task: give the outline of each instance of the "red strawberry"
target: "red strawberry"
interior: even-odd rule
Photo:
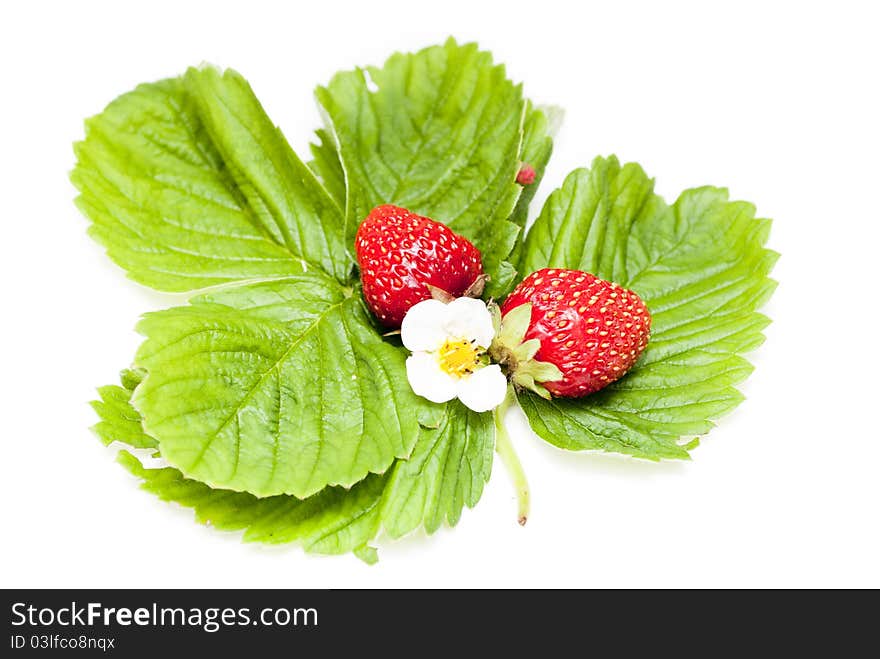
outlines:
[[[623,376],[634,364],[647,345],[651,322],[651,317],[642,300],[633,292],[582,271],[562,269],[542,269],[527,276],[507,298],[501,309],[503,317],[520,305],[531,303],[531,316],[524,340],[539,339],[540,345],[533,359],[554,364],[561,372],[561,379],[541,383],[552,395],[564,397],[580,397],[599,390]]]
[[[466,239],[456,234],[444,225],[394,205],[382,205],[373,209],[358,229],[355,240],[356,254],[361,273],[364,297],[370,309],[387,328],[399,328],[406,312],[414,305],[435,295],[458,297],[470,292],[482,281],[482,265],[479,251]]]
[[[526,186],[533,184],[537,176],[535,169],[530,165],[526,163],[523,163],[516,177],[516,181],[519,185]]]

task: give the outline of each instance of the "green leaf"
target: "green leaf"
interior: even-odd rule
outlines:
[[[535,181],[528,186],[524,186],[510,220],[520,227],[521,231],[510,259],[513,264],[518,264],[522,253],[525,234],[525,227],[528,217],[529,206],[536,193],[543,178],[546,167],[552,154],[553,144],[553,137],[562,119],[562,111],[555,107],[535,107],[528,101],[524,129],[524,137],[519,160],[532,166],[536,173]]]
[[[373,474],[350,489],[332,487],[306,499],[282,495],[260,498],[248,493],[214,489],[198,481],[186,478],[175,468],[146,469],[138,459],[126,451],[120,451],[118,461],[131,473],[144,481],[142,487],[165,501],[172,501],[195,510],[197,521],[225,531],[244,531],[244,541],[271,544],[280,544],[298,541],[309,553],[340,554],[354,550],[375,537],[379,527],[379,506],[385,477]]]
[[[457,401],[447,404],[447,413],[439,428],[425,430],[411,457],[397,463],[384,496],[382,514],[385,529],[391,537],[398,538],[423,525],[429,534],[437,530],[445,522],[453,527],[458,521],[464,506],[473,507],[478,501],[491,472],[494,443],[494,429],[491,414],[480,414],[469,410]]]
[[[741,355],[761,344],[768,319],[756,312],[776,287],[768,275],[778,255],[764,248],[771,221],[756,218],[752,204],[730,201],[724,189],[706,187],[685,191],[671,208],[653,192],[653,183],[637,164],[621,166],[614,157],[595,160],[590,170],[575,170],[550,197],[526,240],[523,258],[527,273],[546,266],[585,270],[634,290],[644,299],[653,317],[651,340],[637,365],[622,379],[588,398],[544,400],[524,392],[518,399],[536,433],[553,444],[568,449],[601,449],[651,459],[688,457],[689,445],[681,446],[681,438],[709,432],[713,420],[734,408],[743,398],[735,388],[753,369]]]
[[[379,559],[377,549],[367,545],[363,545],[353,550],[354,555],[368,565],[373,565],[377,563]]]
[[[147,338],[137,355],[137,364],[149,372],[133,398],[150,434],[159,440],[163,457],[188,476],[217,487],[247,491],[259,496],[290,494],[303,498],[330,485],[351,486],[371,472],[382,473],[399,457],[409,456],[418,437],[421,422],[437,424],[443,408],[413,394],[406,379],[403,350],[381,339],[359,297],[323,275],[314,274],[223,289],[194,298],[189,306],[148,314],[138,327]]]
[[[411,461],[398,460],[393,470],[383,475],[371,475],[348,490],[331,486],[304,500],[285,495],[259,498],[247,493],[213,488],[184,476],[175,468],[147,469],[128,451],[121,451],[117,459],[132,474],[144,481],[142,487],[165,501],[172,501],[195,510],[197,520],[223,530],[244,530],[244,541],[276,544],[298,541],[310,552],[337,554],[351,551],[369,564],[377,560],[375,549],[367,545],[384,525],[395,538],[423,525],[432,533],[445,520],[452,526],[458,521],[463,506],[475,505],[490,474],[494,434],[486,415],[478,415],[454,403],[438,429],[423,428]],[[129,402],[136,382],[130,380],[115,389],[124,392],[117,406],[95,406],[101,420],[98,425],[109,430],[103,441],[126,441],[128,423],[141,424],[140,414]],[[114,436],[112,429],[121,429],[122,433]]]
[[[345,209],[347,196],[344,171],[332,136],[325,129],[320,129],[315,132],[320,143],[316,144],[309,144],[313,159],[308,165],[321,181],[330,195],[341,209]]]
[[[189,70],[184,76],[144,85],[116,99],[100,114],[86,122],[86,139],[74,145],[78,163],[70,177],[81,193],[76,203],[92,223],[89,233],[106,248],[110,257],[138,282],[163,291],[188,291],[228,282],[260,278],[283,277],[319,268],[343,282],[350,277],[352,264],[343,235],[342,210],[291,149],[280,132],[270,121],[245,80],[238,73],[207,68]]]
[[[669,210],[663,199],[653,193],[653,181],[646,176],[638,164],[631,163],[621,167],[615,157],[607,159],[595,158],[591,170],[579,169],[569,174],[562,187],[551,193],[527,237],[522,262],[524,275],[545,267],[563,267],[583,270],[623,285],[629,282],[627,271],[628,260],[635,256],[644,234],[655,234],[670,231]],[[641,217],[637,231],[633,231],[633,223]],[[632,255],[628,250],[630,244],[636,246]]]
[[[373,538],[379,530],[379,514],[381,499],[388,476],[371,475],[348,490],[338,487],[330,487],[305,500],[285,495],[259,498],[247,493],[212,488],[205,484],[185,477],[179,470],[172,468],[145,468],[137,458],[124,449],[118,453],[118,461],[132,474],[143,481],[142,487],[165,501],[171,501],[194,509],[198,521],[226,531],[244,531],[243,539],[248,542],[278,544],[299,541],[308,552],[335,554],[357,551]],[[141,415],[130,403],[132,392],[139,381],[123,378],[123,386],[102,387],[100,391],[111,389],[122,393],[114,406],[94,406],[101,419],[98,425],[108,432],[100,438],[105,442],[119,441],[135,446],[130,441],[129,423],[141,426]],[[141,434],[156,445],[156,441],[141,430]]]
[[[508,219],[514,210],[521,188],[514,181],[518,169],[525,106],[520,87],[508,81],[503,66],[494,65],[490,54],[479,50],[475,44],[459,45],[451,39],[445,45],[428,48],[414,54],[394,54],[381,69],[372,67],[337,74],[326,87],[317,88],[316,95],[326,114],[328,131],[336,141],[347,183],[346,236],[350,245],[360,222],[376,204],[394,203],[442,222],[474,242],[481,252],[485,271],[492,277],[486,294],[492,295],[509,287],[515,272],[508,260],[520,229]]]
[[[101,420],[92,428],[105,446],[114,441],[119,441],[139,449],[158,449],[158,442],[143,431],[140,414],[130,406],[131,393],[143,377],[142,371],[126,370],[121,373],[122,386],[108,385],[97,389],[101,400],[93,401],[91,404]]]

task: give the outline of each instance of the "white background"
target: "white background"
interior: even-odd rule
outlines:
[[[880,132],[878,17],[869,3],[756,3],[498,2],[415,2],[199,3],[178,1],[143,3],[4,3],[0,16],[0,154],[2,281],[0,385],[2,405],[0,586],[216,587],[547,586],[880,586],[880,433],[878,429],[878,195]],[[511,487],[499,463],[479,507],[465,513],[457,529],[380,544],[381,562],[370,568],[353,557],[308,557],[295,547],[265,549],[193,523],[191,513],[144,494],[87,429],[96,420],[88,404],[97,385],[113,382],[140,342],[132,328],[140,313],[182,301],[135,285],[88,239],[67,178],[83,119],[142,81],[175,75],[204,60],[241,70],[301,155],[319,121],[311,90],[338,69],[381,62],[394,50],[410,50],[441,41],[450,34],[489,47],[537,102],[561,104],[568,112],[539,201],[573,168],[609,152],[642,164],[668,199],[686,187],[708,183],[728,186],[733,197],[755,202],[761,215],[775,219],[770,246],[783,254],[773,275],[782,283],[765,312],[773,318],[765,344],[751,356],[757,368],[743,388],[747,400],[709,435],[688,464],[652,464],[612,456],[564,453],[533,438],[516,412],[514,440],[533,485],[533,511],[527,528],[517,527]]]

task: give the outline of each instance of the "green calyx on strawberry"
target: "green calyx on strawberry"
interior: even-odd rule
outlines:
[[[493,301],[489,306],[495,329],[495,337],[489,350],[489,354],[492,361],[501,365],[510,380],[516,387],[528,389],[548,399],[552,396],[543,383],[561,379],[564,375],[555,364],[534,359],[541,347],[541,342],[537,339],[525,339],[531,321],[532,305],[527,303],[518,306],[502,317],[502,310]]]
[[[382,324],[389,329],[398,329],[407,311],[418,302],[432,298],[447,302],[457,297],[466,296],[478,297],[482,292],[486,277],[483,273],[480,253],[472,243],[442,224],[398,206],[382,205],[373,209],[360,225],[355,238],[356,255],[360,270],[364,297],[369,308]]]
[[[622,377],[635,363],[647,345],[652,317],[636,293],[582,271],[550,268],[532,273],[519,284],[496,313],[501,324],[490,351],[491,357],[506,367],[508,376],[515,385],[533,390],[543,396],[580,397],[597,391]]]

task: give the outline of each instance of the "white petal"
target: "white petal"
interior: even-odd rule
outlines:
[[[447,336],[443,326],[447,315],[447,305],[439,301],[431,299],[422,301],[411,307],[404,317],[401,327],[401,338],[405,347],[412,352],[437,350],[444,342]]]
[[[471,340],[475,340],[478,345],[485,348],[489,346],[494,336],[494,331],[491,313],[483,301],[467,297],[460,297],[446,305],[446,314],[444,324],[444,328],[449,336]]]
[[[476,371],[470,376],[458,381],[458,387],[457,396],[465,406],[477,412],[483,412],[491,410],[501,404],[507,392],[507,381],[498,365],[493,364],[482,368]]]
[[[407,358],[406,363],[407,376],[412,389],[416,394],[436,403],[442,403],[455,398],[458,381],[441,369],[435,356],[425,352],[417,352]]]

